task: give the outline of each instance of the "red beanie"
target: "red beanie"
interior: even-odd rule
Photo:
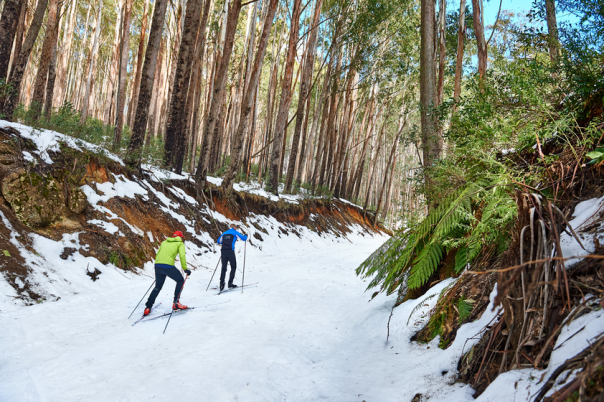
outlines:
[[[173,237],[181,237],[181,238],[184,242],[184,236],[182,232],[180,231],[175,231],[172,236]]]

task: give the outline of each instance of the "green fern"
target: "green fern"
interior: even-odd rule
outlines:
[[[457,306],[459,314],[459,323],[461,323],[470,316],[473,310],[473,305],[475,301],[470,299],[464,300],[464,298],[460,299]]]
[[[367,278],[372,277],[367,289],[379,286],[389,295],[405,284],[411,289],[423,286],[438,268],[444,257],[449,251],[457,249],[455,269],[458,274],[476,259],[484,246],[493,243],[506,244],[502,229],[513,222],[516,211],[516,205],[507,187],[503,185],[494,186],[485,181],[476,183],[469,183],[441,201],[440,205],[429,213],[420,223],[413,228],[399,233],[390,239],[357,268],[357,274]],[[482,217],[479,221],[474,216],[478,210],[482,210]]]

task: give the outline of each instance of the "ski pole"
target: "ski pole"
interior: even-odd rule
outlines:
[[[219,264],[221,260],[221,257],[220,257],[215,269],[215,270],[207,287],[206,291],[208,291],[210,285],[213,279],[213,275],[214,276]]]
[[[189,275],[186,276],[180,291],[176,300],[176,303],[178,303],[183,289],[185,284],[187,280]],[[173,307],[169,317],[168,321],[164,329],[163,334],[165,334],[165,332],[170,321],[172,315],[174,311],[174,305]]]
[[[151,288],[155,283],[155,279],[152,284],[141,299],[137,305],[128,318],[129,319],[130,319],[135,310],[136,310]]]
[[[245,270],[246,254],[246,249],[247,241],[245,241],[244,244],[244,262],[243,266],[242,283],[242,292],[240,293],[243,293],[244,283]]]

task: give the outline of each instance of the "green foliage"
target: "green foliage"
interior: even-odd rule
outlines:
[[[7,83],[5,78],[0,78],[0,105],[1,105],[4,99],[14,91],[14,87],[12,83]],[[3,113],[1,106],[0,108],[0,119],[5,119],[6,117]]]
[[[464,300],[463,298],[459,300],[457,304],[457,308],[459,313],[459,319],[458,321],[460,324],[468,318],[471,314],[473,309],[473,305],[476,301],[469,299]]]
[[[36,119],[34,108],[26,108],[23,104],[19,104],[14,113],[14,118],[24,124],[35,128],[52,130],[92,144],[99,145],[102,149],[98,152],[105,153],[104,149],[113,149],[113,142],[115,127],[110,125],[106,125],[100,120],[88,116],[85,123],[80,123],[81,115],[70,102],[65,102],[62,106],[52,112],[49,119],[43,117]],[[159,138],[151,138],[148,144],[143,149],[141,157],[142,163],[160,167],[163,161],[164,145],[160,135]],[[129,126],[123,126],[121,142],[115,151],[112,151],[122,158],[126,156],[128,144],[130,140],[131,132]]]
[[[587,157],[591,159],[588,163],[589,164],[595,164],[601,162],[604,158],[604,148],[595,148],[597,149],[593,151],[586,154],[586,158]]]
[[[333,197],[333,191],[329,190],[329,186],[317,186],[317,187],[314,193],[315,196],[320,198],[324,198],[331,201]]]
[[[439,206],[432,210],[421,222],[410,229],[398,233],[366,260],[357,270],[357,274],[366,277],[373,277],[368,288],[372,288],[380,285],[389,295],[402,285],[405,273],[409,270],[408,285],[411,289],[422,286],[437,269],[445,255],[452,250],[458,250],[456,258],[456,271],[459,272],[476,259],[483,247],[495,243],[501,251],[506,248],[508,239],[500,234],[511,226],[516,215],[516,206],[506,182],[492,183],[486,181],[475,183],[469,183],[442,200]]]
[[[225,174],[230,164],[230,155],[227,155],[225,159],[224,158],[224,162],[211,176],[220,177]]]

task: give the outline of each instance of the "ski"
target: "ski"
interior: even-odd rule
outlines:
[[[235,288],[227,289],[215,294],[215,295],[219,295],[230,292],[232,291],[241,289],[241,287],[239,287]],[[244,287],[246,287],[250,286],[251,287],[256,286],[259,284],[257,283],[253,283],[255,284],[244,285]]]
[[[243,285],[243,287],[253,286],[258,284],[260,282],[257,282],[255,283]],[[218,290],[219,290],[219,287],[217,286],[214,286],[209,289]],[[240,285],[238,288],[234,288],[237,289],[241,288],[241,286]],[[231,290],[233,289],[228,289]]]
[[[164,317],[169,316],[172,314],[178,314],[179,312],[183,312],[194,309],[196,307],[189,307],[186,309],[181,309],[172,311],[174,312],[167,313],[154,317],[153,317],[143,321],[146,322]]]
[[[143,320],[143,322],[147,322],[153,320],[168,316],[171,314],[170,312],[166,313],[158,316],[149,318],[145,320]],[[195,309],[195,307],[188,307],[187,309],[175,310],[173,314],[177,314],[180,312],[184,312],[190,310]],[[218,303],[214,303],[200,308],[206,308],[212,306],[229,302],[229,300],[226,301]]]
[[[131,325],[133,326],[147,317],[149,317],[144,315],[139,319],[137,320]],[[161,301],[160,303],[156,305],[156,306],[151,309],[152,312],[157,306],[158,308],[161,304]]]

